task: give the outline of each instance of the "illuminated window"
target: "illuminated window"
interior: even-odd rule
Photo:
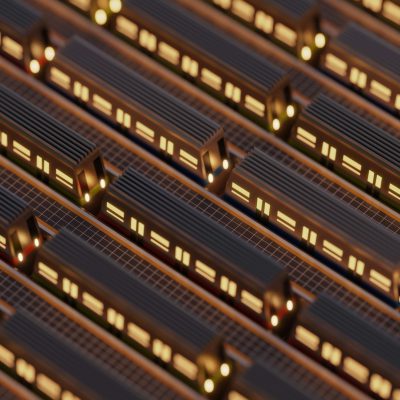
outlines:
[[[270,204],[264,201],[260,198],[257,198],[256,205],[256,210],[260,212],[262,214],[260,215],[265,215],[269,216],[270,214]]]
[[[363,365],[357,361],[347,356],[344,360],[343,369],[344,371],[358,381],[362,383],[366,383],[368,378],[369,372],[369,370]]]
[[[396,5],[394,2],[390,1],[386,1],[383,6],[382,15],[393,22],[399,25],[400,25],[400,5]]]
[[[303,128],[301,127],[297,127],[297,131],[296,129],[297,134],[296,136],[298,140],[313,148],[317,147],[316,146],[317,139],[315,135],[312,134]]]
[[[110,215],[114,217],[116,219],[122,222],[124,222],[124,218],[125,212],[120,209],[116,207],[116,206],[109,202],[106,202],[106,212]]]
[[[119,313],[114,310],[115,309],[109,308],[107,311],[107,321],[112,325],[116,327],[117,329],[122,330],[124,329],[124,324],[125,320],[122,314]]]
[[[272,33],[273,27],[273,18],[270,16],[261,11],[257,11],[255,21],[255,26],[259,29],[268,34]]]
[[[117,107],[116,118],[117,122],[125,127],[129,129],[131,126],[131,117],[129,113],[123,111],[122,109],[118,108]]]
[[[339,349],[328,342],[324,342],[322,348],[322,357],[326,360],[330,362],[332,364],[338,367],[341,361],[342,353]]]
[[[70,3],[75,6],[79,8],[84,11],[89,11],[90,7],[90,4],[91,0],[69,0],[69,4]]]
[[[58,399],[60,395],[61,391],[61,387],[54,381],[45,375],[43,374],[38,374],[37,377],[36,383],[39,390],[45,394],[51,399]]]
[[[151,231],[150,236],[150,241],[159,247],[163,250],[167,252],[169,251],[170,242],[162,236],[154,231]]]
[[[171,359],[171,348],[160,340],[156,338],[153,342],[153,353],[162,360],[167,363],[169,363]]]
[[[0,346],[0,362],[10,368],[13,368],[15,360],[15,357],[13,353],[5,347],[1,345]]]
[[[174,149],[174,143],[163,136],[161,136],[160,139],[160,149],[166,152],[167,154],[172,155],[173,155]]]
[[[144,138],[152,142],[154,141],[154,134],[155,136],[154,130],[153,130],[141,122],[137,120],[136,125],[136,133],[137,133]]]
[[[94,94],[93,97],[93,106],[105,114],[110,115],[112,114],[112,106],[110,102],[104,99],[104,98],[97,94]]]
[[[336,148],[330,145],[326,142],[323,142],[321,151],[324,156],[328,157],[329,160],[335,161],[337,152]]]
[[[304,345],[314,351],[318,351],[320,341],[319,337],[307,329],[300,325],[299,324],[296,328],[295,333],[296,340],[297,340]]]
[[[400,110],[400,95],[399,93],[396,97],[395,106],[396,109],[399,110]]]
[[[343,250],[329,241],[327,240],[323,240],[323,251],[330,255],[333,258],[339,261],[341,261],[343,256]]]
[[[155,35],[144,29],[143,28],[140,32],[139,37],[139,44],[143,47],[150,51],[154,52],[156,50],[157,40]]]
[[[0,138],[0,142],[1,146],[6,147],[8,146],[8,136],[5,132],[1,132]]]
[[[313,245],[316,245],[317,238],[317,234],[316,232],[309,229],[308,227],[304,226],[303,225],[302,232],[302,239]]]
[[[231,280],[225,276],[222,276],[221,279],[220,286],[221,290],[229,294],[230,296],[235,297],[237,292],[237,284],[232,280]]]
[[[175,354],[173,358],[173,365],[175,369],[183,374],[189,378],[189,379],[194,380],[196,379],[198,373],[198,369],[197,366],[186,358],[179,354]]]
[[[297,40],[297,36],[296,32],[285,25],[281,23],[276,23],[275,28],[274,34],[277,39],[285,43],[289,46],[294,47],[296,44]]]
[[[220,6],[220,7],[225,9],[229,9],[231,5],[231,0],[213,0],[216,5]]]
[[[248,3],[242,0],[233,0],[232,9],[232,13],[243,19],[248,22],[252,22],[254,15],[254,7]]]
[[[15,140],[13,140],[13,151],[22,158],[23,158],[28,161],[30,161],[31,152],[28,148],[24,146],[20,143]]]
[[[221,89],[222,80],[220,76],[214,73],[213,72],[206,68],[202,68],[201,73],[201,79],[204,83],[218,91]]]
[[[345,155],[343,155],[343,159],[342,164],[344,167],[352,172],[357,175],[361,175],[362,165],[351,158]]]
[[[72,282],[67,278],[63,278],[62,287],[63,291],[71,296],[72,298],[77,299],[78,297],[78,285]]]
[[[128,335],[135,341],[140,344],[144,347],[148,347],[150,342],[150,334],[135,324],[133,323],[128,323]]]
[[[4,236],[0,235],[0,248],[1,248],[5,249],[6,247],[6,238]]]
[[[287,228],[292,231],[295,231],[296,223],[296,221],[295,220],[284,213],[280,211],[278,211],[277,214],[277,221],[281,224]]]
[[[190,264],[190,253],[186,251],[184,251],[181,247],[177,246],[175,249],[175,259],[181,262],[186,266],[189,266]]]
[[[370,270],[370,275],[369,280],[384,291],[389,292],[392,284],[391,279],[390,279],[381,273],[373,269]]]
[[[2,47],[4,51],[13,57],[19,60],[23,60],[23,47],[17,42],[9,37],[4,35],[2,39]]]
[[[248,202],[249,202],[250,196],[250,192],[234,182],[232,182],[231,189],[233,194],[245,201]]]
[[[89,88],[83,85],[78,81],[75,81],[73,91],[75,96],[86,102],[89,100]]]
[[[69,90],[71,85],[71,79],[68,75],[57,68],[55,67],[51,67],[50,72],[50,80],[55,83],[59,86],[67,90]]]
[[[258,298],[249,292],[245,290],[241,290],[241,302],[251,309],[257,313],[261,314],[263,309],[263,304],[262,300]]]
[[[139,236],[144,236],[144,232],[145,228],[143,223],[142,222],[138,222],[136,218],[131,217],[131,221],[130,226],[133,231],[137,232]]]
[[[329,69],[337,74],[342,76],[346,76],[348,64],[347,63],[338,57],[330,53],[329,52],[326,56],[325,61],[325,66],[328,70]]]
[[[253,97],[249,95],[245,95],[245,102],[244,104],[246,108],[257,115],[261,117],[265,115],[265,105],[261,102],[257,100]]]
[[[160,42],[159,45],[158,49],[158,53],[162,58],[171,63],[175,65],[179,65],[179,51],[177,50],[173,47],[164,42]]]
[[[198,75],[198,62],[186,55],[185,54],[182,58],[182,70],[192,76],[195,77]]]
[[[44,173],[49,174],[50,172],[50,165],[48,161],[43,159],[41,156],[37,156],[36,159],[36,165],[38,169],[43,171]]]
[[[116,23],[115,24],[116,30],[128,38],[133,40],[137,38],[138,28],[138,26],[134,23],[128,19],[120,15],[118,15],[116,19]]]
[[[389,184],[389,188],[388,193],[392,196],[400,200],[400,187],[393,184]]]
[[[367,179],[369,183],[376,187],[380,189],[382,186],[382,176],[379,175],[374,172],[375,171],[369,170]]]
[[[179,155],[180,160],[189,166],[194,169],[197,169],[198,163],[198,159],[186,151],[180,148]]]
[[[215,281],[216,273],[216,271],[204,263],[198,260],[196,260],[195,265],[195,269],[197,273],[205,278],[210,281],[213,282]]]
[[[226,400],[249,400],[249,398],[244,396],[238,392],[234,390],[232,391],[231,389],[228,394],[228,399]]]
[[[353,256],[350,256],[349,259],[348,265],[349,269],[353,271],[357,274],[361,276],[363,275],[365,266],[365,263],[362,261]]]
[[[23,359],[17,359],[16,366],[16,371],[18,375],[27,381],[27,382],[32,383],[35,381],[35,368],[30,364]]]
[[[350,72],[350,81],[355,84],[361,88],[365,88],[366,87],[367,77],[366,73],[363,72],[358,69],[359,68],[353,67]]]
[[[38,264],[38,274],[42,276],[47,280],[54,284],[55,285],[57,285],[58,281],[58,273],[43,262],[39,261]]]
[[[73,178],[62,171],[58,169],[56,169],[56,180],[57,180],[63,184],[71,189],[73,188]]]
[[[370,389],[384,399],[388,399],[390,396],[391,391],[392,387],[391,383],[378,374],[372,374],[370,382]]]
[[[87,292],[83,292],[82,299],[84,301],[82,301],[84,305],[95,313],[102,316],[103,312],[104,306],[102,302]]]
[[[230,82],[227,82],[225,88],[225,95],[226,97],[231,99],[236,102],[239,103],[241,98],[241,89],[235,86]]]
[[[367,8],[375,12],[379,12],[381,10],[382,4],[382,0],[363,0],[363,5]]]
[[[390,101],[391,94],[391,90],[390,89],[379,82],[375,80],[372,80],[370,86],[370,92],[377,97],[386,102]]]

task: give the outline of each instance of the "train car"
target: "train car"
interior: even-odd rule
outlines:
[[[359,6],[376,16],[380,18],[394,27],[400,30],[400,0],[349,0],[350,2]]]
[[[400,142],[399,138],[363,118],[355,112],[344,106],[337,101],[325,95],[320,95],[303,109],[291,133],[289,141],[300,149],[378,197],[393,206],[400,209]]]
[[[179,270],[261,323],[273,330],[282,331],[293,316],[296,308],[296,300],[291,292],[287,273],[271,259],[238,238],[205,215],[187,204],[130,167],[111,185],[102,203],[101,217],[117,229],[133,240],[138,241]]]
[[[95,196],[104,190],[107,184],[108,180],[98,149],[95,145],[65,125],[14,92],[0,84],[0,150],[2,154],[15,161],[31,172],[40,179],[56,188],[79,204],[88,206]]]
[[[237,374],[224,400],[285,400],[289,399],[302,400],[311,400],[311,397],[304,391],[299,388],[296,388],[288,378],[283,376],[269,366],[256,362]]]
[[[326,38],[325,34],[321,32],[319,2],[314,0],[205,0],[209,3],[213,4],[226,13],[260,33],[292,53],[302,60],[310,62],[315,61],[318,57],[320,50],[326,46]]]
[[[310,306],[301,309],[290,337],[290,341],[324,365],[347,379],[377,399],[389,399],[396,400],[400,398],[400,343],[384,333],[376,327],[363,319],[354,311],[350,310],[336,300],[324,295],[316,299]]]
[[[57,400],[96,400],[121,399],[144,400],[146,397],[132,388],[125,382],[118,378],[113,371],[105,368],[92,358],[87,356],[76,346],[68,343],[64,338],[50,328],[44,327],[42,322],[33,317],[20,308],[16,313],[10,316],[4,313],[0,321],[0,367],[11,375],[17,378],[43,398]]]
[[[230,162],[225,143],[222,127],[139,75],[81,39],[73,37],[57,54],[50,66],[47,77],[48,82],[64,93],[81,102],[91,110],[122,130],[132,138],[180,168],[204,184],[209,184],[224,176],[224,172],[230,168]]]
[[[17,266],[21,268],[30,262],[35,249],[41,245],[42,241],[42,237],[36,220],[30,207],[22,200],[0,185],[0,257],[7,261],[13,266]]]
[[[359,92],[375,101],[396,114],[400,114],[400,49],[384,40],[375,34],[368,31],[355,23],[349,23],[338,36],[329,42],[321,58],[321,67],[324,71],[350,86]]]
[[[400,287],[400,241],[399,237],[379,224],[369,219],[357,210],[337,199],[284,164],[256,148],[234,169],[227,184],[226,194],[229,198],[266,224],[271,226],[281,234],[302,245],[304,249],[341,271],[396,305],[400,303],[399,291]]]
[[[43,17],[40,13],[31,6],[23,1],[17,0],[0,0],[0,54],[4,56],[32,74],[38,74],[42,69],[43,65],[54,57],[55,51],[51,45],[48,36]]]
[[[62,231],[41,248],[37,256],[33,272],[33,277],[73,302],[86,313],[115,331],[134,346],[178,376],[204,394],[214,398],[220,395],[232,371],[232,363],[225,354],[221,337],[194,318],[178,305],[151,287],[123,269],[113,261],[100,253],[84,241],[68,231]]]
[[[112,31],[158,59],[193,82],[265,126],[275,133],[283,134],[297,112],[291,96],[288,73],[265,58],[253,51],[247,46],[231,39],[229,35],[189,11],[171,2],[156,0],[127,0],[123,2],[121,11],[113,16],[109,26]]]

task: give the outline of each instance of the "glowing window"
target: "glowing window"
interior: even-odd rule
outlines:
[[[369,170],[367,179],[369,183],[376,187],[380,189],[382,186],[382,176],[381,176],[378,174],[371,170]]]
[[[389,292],[392,284],[391,279],[390,279],[381,273],[373,269],[370,270],[370,275],[369,280],[377,286],[387,292]]]
[[[389,381],[378,374],[372,374],[370,382],[370,389],[384,399],[388,399],[390,396],[392,385]]]
[[[195,264],[195,268],[196,272],[205,278],[213,282],[215,281],[216,273],[216,271],[204,263],[198,260],[196,260]]]
[[[325,66],[328,70],[329,69],[337,74],[342,76],[346,76],[348,64],[344,61],[338,57],[330,53],[329,52],[326,56],[325,61]]]
[[[0,139],[0,143],[3,147],[7,147],[8,145],[8,136],[5,132],[1,132]]]
[[[192,76],[195,77],[198,75],[199,65],[198,67],[198,62],[186,55],[185,54],[182,58],[182,70]]]
[[[1,345],[0,346],[0,362],[10,368],[13,368],[15,360],[15,357],[13,353],[5,347]]]
[[[178,261],[182,262],[185,266],[189,266],[190,264],[190,253],[186,251],[184,251],[181,247],[177,246],[175,249],[175,257]]]
[[[276,23],[275,28],[274,34],[277,39],[285,43],[289,46],[294,47],[296,44],[297,40],[297,36],[296,32],[285,25],[281,23]]]
[[[41,156],[37,156],[36,159],[36,165],[38,169],[43,171],[44,173],[49,174],[50,172],[50,165],[48,161],[43,159]]]
[[[265,105],[261,102],[257,100],[253,97],[249,95],[245,95],[245,102],[244,104],[246,108],[257,115],[261,117],[265,115]]]
[[[194,380],[196,379],[198,373],[198,369],[196,365],[192,362],[186,358],[179,354],[175,354],[173,358],[173,364],[174,368],[189,378],[189,379]]]
[[[230,295],[230,296],[235,297],[237,292],[237,284],[232,280],[231,280],[225,276],[222,276],[221,279],[220,286],[221,290],[222,290]]]
[[[104,98],[97,94],[94,94],[93,97],[93,106],[105,114],[110,115],[112,114],[112,106],[110,102],[104,99]]]
[[[261,314],[263,309],[263,304],[262,300],[258,298],[249,292],[245,290],[241,290],[241,302],[251,309],[257,313]]]
[[[167,345],[160,340],[156,338],[153,342],[153,351],[154,355],[155,355],[168,364],[171,360],[171,347]]]
[[[186,151],[180,148],[179,155],[180,160],[189,166],[194,169],[197,169],[198,163],[198,159],[191,154]]]
[[[313,351],[317,351],[319,347],[320,340],[319,337],[307,329],[300,325],[299,324],[296,328],[295,332],[295,336],[298,341],[307,347],[313,350]]]
[[[13,140],[13,151],[22,158],[23,158],[28,161],[30,161],[31,152],[28,148],[24,146],[20,143],[15,140]]]
[[[353,271],[357,274],[361,276],[363,275],[365,266],[365,263],[362,261],[353,256],[350,256],[349,259],[348,265],[349,269]]]
[[[231,189],[233,194],[245,201],[248,202],[249,202],[250,196],[250,192],[234,182],[232,182]]]
[[[51,67],[50,72],[50,80],[55,83],[59,86],[67,90],[69,90],[71,85],[71,79],[68,75],[57,68],[55,67]]]
[[[141,236],[145,236],[144,235],[145,228],[143,223],[142,222],[138,222],[136,218],[131,217],[131,223],[130,225],[132,230],[136,232]]]
[[[4,51],[13,57],[19,60],[23,60],[23,49],[22,45],[17,42],[9,37],[4,35],[2,39],[2,47]]]
[[[388,19],[399,25],[400,25],[400,5],[397,5],[391,1],[386,1],[383,6],[382,15]],[[399,108],[400,110],[400,105]]]
[[[163,250],[167,252],[169,251],[170,242],[162,236],[156,232],[155,231],[151,231],[150,236],[150,241],[155,244]]]
[[[232,8],[231,9],[233,14],[234,14],[248,22],[252,22],[254,15],[254,7],[248,3],[242,0],[233,0]]]
[[[74,84],[73,91],[75,96],[86,102],[89,100],[89,88],[83,85],[78,81],[75,81]]]
[[[82,299],[83,304],[88,308],[94,312],[99,315],[102,315],[103,313],[104,306],[102,302],[87,292],[83,292]]]
[[[174,143],[163,136],[161,136],[160,139],[160,149],[166,152],[167,154],[172,155],[173,155],[174,149]]]
[[[332,257],[339,261],[341,261],[343,256],[343,250],[329,241],[327,240],[323,240],[323,251],[330,255]]]
[[[344,371],[358,381],[362,383],[366,383],[368,378],[369,372],[369,370],[363,365],[357,361],[347,356],[344,360],[343,369]]]
[[[343,155],[343,159],[342,164],[344,167],[352,172],[357,175],[361,175],[362,165],[351,158],[345,155]]]
[[[313,245],[316,245],[317,238],[317,234],[316,232],[309,229],[308,227],[304,226],[303,225],[302,232],[302,239]]]
[[[133,40],[137,38],[138,28],[138,26],[134,23],[128,19],[120,15],[116,17],[116,30],[128,38]]]
[[[125,215],[124,211],[123,211],[111,203],[110,202],[106,202],[106,211],[109,215],[113,216],[116,219],[122,222],[124,221],[124,217]]]
[[[366,87],[367,77],[366,73],[363,72],[358,69],[359,68],[353,67],[350,72],[350,81],[355,84],[361,88],[365,88]]]
[[[109,308],[107,311],[107,321],[112,325],[116,327],[117,329],[122,330],[124,329],[124,324],[125,320],[122,314],[119,313],[112,308]]]
[[[201,79],[204,83],[213,88],[216,90],[220,90],[221,88],[222,81],[221,77],[213,72],[206,68],[202,68],[201,73]]]
[[[71,189],[73,188],[73,178],[62,171],[58,169],[56,169],[56,180],[57,180],[63,184]]]
[[[164,59],[172,64],[177,65],[179,64],[179,51],[175,49],[175,48],[164,42],[160,42],[159,45],[158,50],[158,54]]]
[[[333,161],[335,161],[337,152],[336,148],[332,146],[326,142],[323,142],[321,151],[324,156]]]
[[[148,347],[150,342],[150,334],[146,331],[135,324],[133,323],[129,323],[128,326],[128,334],[131,338],[144,347]]]
[[[130,129],[129,128],[131,127],[131,118],[130,114],[126,112],[119,108],[118,107],[116,114],[116,118],[117,122],[126,128]]]
[[[58,273],[43,262],[39,261],[38,264],[38,274],[42,276],[47,280],[54,284],[55,285],[57,285],[58,281]]]
[[[287,228],[292,231],[295,231],[296,223],[296,221],[295,220],[284,213],[280,211],[278,211],[277,214],[277,221],[281,224]]]
[[[400,200],[400,187],[393,184],[389,184],[389,188],[388,193],[392,196]]]
[[[255,26],[259,29],[268,34],[272,33],[273,27],[273,22],[274,22],[272,17],[261,11],[257,11],[255,19]]]
[[[367,8],[375,12],[380,12],[382,5],[382,0],[363,0],[363,5]]]
[[[269,216],[270,214],[270,208],[271,210],[270,204],[264,201],[260,198],[257,198],[256,205],[256,209],[262,214]]]
[[[16,366],[16,371],[18,375],[27,381],[27,382],[32,383],[35,381],[35,368],[30,364],[23,359],[17,359]]]
[[[156,36],[148,31],[144,29],[143,28],[140,32],[139,37],[139,44],[143,47],[150,51],[154,52],[156,50],[157,42]]]
[[[322,353],[321,353],[323,358],[331,363],[336,366],[340,366],[339,365],[341,361],[342,353],[339,349],[328,342],[324,342],[322,348]]]
[[[239,103],[241,98],[241,89],[235,86],[230,82],[227,82],[225,86],[225,96],[230,99],[231,99],[236,102]]]
[[[379,82],[375,80],[372,80],[370,86],[370,92],[377,97],[386,102],[390,102],[391,93],[392,93],[390,89]]]
[[[36,383],[39,390],[45,394],[51,399],[58,399],[60,395],[61,391],[61,387],[54,381],[45,375],[43,374],[38,374],[37,377]]]
[[[77,299],[78,297],[78,285],[72,282],[67,278],[63,278],[62,287],[63,291],[71,296],[72,298]]]
[[[1,248],[5,249],[6,247],[6,238],[4,236],[0,235],[0,248]]]
[[[312,134],[303,128],[301,127],[297,127],[297,131],[296,129],[297,134],[296,136],[298,140],[313,148],[317,147],[316,146],[317,139],[315,135]]]

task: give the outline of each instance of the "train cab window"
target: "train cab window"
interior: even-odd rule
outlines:
[[[268,34],[272,33],[273,29],[274,20],[273,19],[270,15],[268,15],[262,11],[257,11],[255,19],[255,26],[259,29]]]
[[[107,321],[112,325],[116,327],[117,329],[121,330],[125,329],[124,328],[125,319],[124,316],[113,309],[111,308],[110,307],[107,311]]]
[[[335,161],[337,152],[336,148],[326,142],[323,142],[322,147],[321,153],[330,160]]]
[[[301,127],[297,127],[296,132],[296,138],[300,141],[313,148],[317,147],[316,146],[317,140],[316,136],[312,134],[303,128]]]
[[[123,111],[122,109],[118,108],[116,112],[116,118],[117,122],[123,126],[128,129],[131,128],[131,117],[129,113]]]
[[[143,223],[142,222],[138,222],[136,218],[131,217],[130,224],[131,229],[135,232],[140,236],[144,236],[144,232],[145,228]]]
[[[391,97],[391,93],[392,93],[390,89],[379,82],[375,80],[372,80],[370,86],[370,92],[377,97],[386,102],[389,102]]]
[[[60,395],[61,391],[61,387],[54,381],[45,375],[43,374],[39,374],[37,375],[36,384],[38,389],[47,396],[51,399],[58,399]]]
[[[177,246],[175,249],[175,259],[181,262],[186,266],[189,266],[190,264],[190,253],[182,249],[181,247]]]
[[[347,72],[348,64],[344,61],[338,57],[330,53],[329,52],[326,56],[325,61],[325,66],[332,71],[341,76],[346,76]]]
[[[119,32],[130,39],[134,40],[137,38],[138,30],[138,26],[134,23],[128,19],[123,16],[119,15],[118,17],[117,15],[115,26],[117,31]]]
[[[316,232],[309,229],[308,227],[304,226],[303,225],[302,232],[302,239],[306,241],[308,243],[315,246],[317,241],[317,234]]]
[[[22,60],[23,58],[23,48],[21,44],[20,44],[16,41],[8,36],[4,35],[2,39],[2,47],[4,51],[13,57],[18,60]]]
[[[35,369],[32,365],[21,358],[18,358],[16,364],[16,370],[17,374],[25,380],[30,383],[33,383],[35,380],[35,376],[36,374]]]
[[[382,15],[386,18],[399,25],[400,25],[400,5],[396,5],[394,2],[390,1],[386,1],[383,6],[382,13]]]
[[[86,102],[89,100],[89,90],[87,86],[83,85],[82,84],[81,82],[77,81],[74,82],[73,91],[74,95],[78,98]]]
[[[400,200],[400,187],[397,186],[393,184],[389,184],[389,188],[388,193],[392,196]]]
[[[31,157],[31,151],[26,147],[22,145],[22,144],[15,140],[13,140],[13,152],[20,156],[22,158],[28,161],[30,161]]]
[[[291,47],[295,47],[296,45],[297,40],[297,36],[296,32],[285,25],[281,23],[276,23],[275,27],[274,36],[279,40],[287,45]]]
[[[363,365],[357,361],[349,357],[344,358],[343,368],[344,372],[345,372],[361,383],[366,383],[368,378],[369,372],[369,370]]]
[[[88,308],[98,315],[102,315],[103,314],[104,304],[94,296],[87,292],[83,292],[82,299],[82,303]]]
[[[232,13],[236,15],[244,20],[248,22],[252,22],[254,15],[255,10],[253,6],[246,2],[242,0],[233,0],[232,8],[231,9]]]
[[[350,77],[350,81],[361,88],[365,88],[366,86],[367,81],[367,77],[366,73],[363,72],[358,69],[359,68],[354,67],[352,69],[351,67]]]
[[[50,165],[48,161],[43,159],[41,156],[37,156],[36,159],[36,166],[38,169],[43,171],[44,173],[49,174],[50,172]]]
[[[46,264],[42,262],[38,262],[38,274],[42,276],[47,280],[55,285],[57,285],[58,281],[58,274],[55,270],[51,268]]]
[[[237,103],[240,103],[241,97],[241,89],[235,86],[230,82],[227,82],[225,86],[225,96],[230,99]]]
[[[143,47],[150,51],[154,52],[156,50],[157,44],[157,40],[155,35],[144,29],[142,29],[139,34],[139,44]]]
[[[357,175],[361,175],[362,165],[346,155],[343,155],[343,159],[342,163],[343,167],[344,167],[352,172]]]
[[[168,364],[171,360],[171,356],[172,350],[171,352],[171,347],[167,345],[160,340],[156,338],[153,342],[153,351],[154,355],[155,355]]]
[[[170,140],[163,136],[161,136],[160,139],[160,149],[170,155],[173,155],[174,151],[174,143]]]
[[[198,62],[186,55],[185,54],[182,58],[182,70],[186,73],[192,76],[192,77],[196,77],[198,74],[199,67]]]
[[[348,265],[349,269],[353,271],[357,274],[361,276],[363,275],[365,267],[365,263],[354,256],[351,255],[349,258]]]
[[[373,171],[369,169],[368,174],[367,181],[372,185],[380,189],[382,186],[382,176],[381,176]]]
[[[6,238],[4,236],[0,235],[0,248],[5,249],[6,249]]]
[[[245,98],[244,106],[249,110],[257,115],[261,117],[265,115],[265,105],[261,102],[257,100],[253,97],[249,95],[246,95]]]
[[[107,201],[106,206],[106,212],[113,217],[121,222],[124,222],[124,217],[125,215],[124,211],[123,211],[111,203]]]
[[[77,299],[79,290],[78,289],[78,285],[72,282],[67,278],[63,278],[62,285],[62,290],[74,299]]]
[[[146,331],[137,325],[133,323],[128,323],[128,327],[127,332],[129,336],[130,337],[135,341],[141,345],[146,348],[149,346],[150,342],[150,334]]]
[[[198,369],[196,365],[192,362],[178,353],[173,356],[173,365],[175,369],[183,374],[192,380],[195,380],[198,373]]]
[[[5,347],[1,345],[0,346],[0,362],[6,366],[10,368],[12,368],[14,367],[15,357],[13,353]]]
[[[172,64],[177,65],[179,64],[179,60],[180,54],[178,50],[168,44],[164,42],[160,42],[159,44],[158,51],[159,56]]]
[[[390,398],[390,394],[392,389],[392,384],[386,379],[384,379],[381,375],[377,374],[372,374],[370,381],[370,388],[374,393],[378,394],[381,398],[386,399]]]
[[[231,280],[225,276],[223,276],[221,277],[220,286],[221,290],[229,294],[230,296],[235,297],[237,292],[237,283],[232,280]]]
[[[320,341],[320,340],[318,336],[307,329],[300,325],[299,324],[296,328],[295,333],[296,340],[297,340],[304,345],[314,351],[317,351],[319,347]]]
[[[377,286],[383,290],[389,292],[391,287],[391,279],[390,279],[384,275],[377,271],[373,269],[370,270],[370,275],[369,280]]]
[[[159,247],[163,250],[167,252],[169,251],[170,242],[165,238],[156,232],[155,231],[151,231],[150,236],[150,241]]]
[[[342,355],[342,354],[341,350],[334,346],[330,343],[328,342],[324,342],[322,346],[322,353],[321,353],[323,358],[328,361],[332,364],[336,366],[339,366],[341,361]]]
[[[213,282],[215,281],[216,273],[216,271],[215,270],[204,263],[198,260],[196,260],[195,265],[195,270],[197,273],[205,278],[210,281]]]
[[[380,12],[382,7],[382,0],[363,0],[363,4],[364,6],[372,11],[376,12]]]
[[[0,142],[1,146],[6,147],[8,146],[8,136],[5,132],[1,132],[0,138]]]
[[[262,215],[270,216],[270,210],[271,209],[270,204],[266,202],[260,198],[257,198],[256,205],[256,210]]]

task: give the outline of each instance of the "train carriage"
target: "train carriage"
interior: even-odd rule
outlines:
[[[272,226],[282,234],[301,244],[303,248],[332,265],[337,266],[344,272],[376,293],[397,305],[400,301],[399,293],[400,287],[400,240],[396,235],[377,223],[367,218],[361,213],[323,190],[318,186],[284,164],[256,148],[234,169],[227,184],[226,193],[228,197],[267,224]]]
[[[290,341],[325,365],[346,378],[377,399],[389,399],[396,400],[400,398],[400,347],[398,342],[361,318],[358,314],[325,295],[316,299],[311,305],[301,309],[290,337]]]
[[[43,398],[55,400],[79,400],[89,399],[94,400],[117,399],[144,400],[146,397],[129,386],[112,371],[106,369],[89,356],[85,356],[79,348],[69,343],[53,329],[43,326],[43,322],[32,317],[25,311],[20,309],[11,316],[4,313],[0,320],[0,367],[20,380]]]
[[[0,127],[1,131],[0,149],[1,153],[12,159],[30,171],[43,181],[52,185],[79,204],[88,206],[95,196],[106,187],[108,179],[97,147],[74,131],[14,92],[4,86],[0,85]]]
[[[17,0],[0,0],[0,54],[1,54],[29,72],[37,75],[46,61],[51,60],[54,56],[54,49],[50,44],[43,16],[36,10],[28,4],[23,1]]]
[[[335,170],[345,177],[366,189],[371,193],[378,196],[400,210],[400,139],[372,123],[367,121],[355,112],[342,105],[337,101],[325,95],[320,95],[309,105],[303,109],[290,136],[290,142],[314,158]]]
[[[30,263],[35,248],[39,247],[42,242],[41,234],[36,220],[30,207],[23,201],[0,185],[0,256],[14,266],[22,267]]]
[[[331,75],[395,113],[400,115],[400,49],[389,43],[373,33],[354,23],[349,23],[337,37],[330,40],[321,59],[321,68]]]
[[[138,241],[184,273],[188,275],[212,292],[220,296],[250,316],[271,329],[281,331],[285,329],[289,320],[293,317],[296,307],[296,302],[290,288],[287,273],[268,257],[241,240],[199,211],[191,207],[134,170],[130,168],[111,185],[102,204],[101,217],[134,240]]]
[[[225,354],[221,337],[149,285],[123,270],[120,266],[68,231],[63,231],[44,244],[37,256],[33,274],[35,278],[68,299],[94,318],[98,319],[151,358],[155,359],[168,369],[201,392],[213,398],[221,393],[232,371],[232,363]]]
[[[243,112],[276,133],[284,133],[296,111],[290,95],[289,76],[287,72],[251,50],[243,44],[236,43],[225,33],[176,4],[157,0],[128,0],[123,3],[121,11],[114,15],[108,28],[143,50],[149,53],[190,80]]]
[[[315,61],[321,49],[325,47],[326,43],[326,36],[321,32],[320,23],[320,9],[318,1],[314,0],[206,0],[207,2],[215,5],[222,10],[268,38],[291,52],[304,61]]]
[[[73,38],[59,51],[48,69],[47,81],[63,92],[84,103],[87,107],[124,131],[131,137],[179,167],[204,184],[210,184],[226,175],[225,171],[231,167],[224,138],[223,128],[216,123],[185,104],[152,83],[79,38]]]

